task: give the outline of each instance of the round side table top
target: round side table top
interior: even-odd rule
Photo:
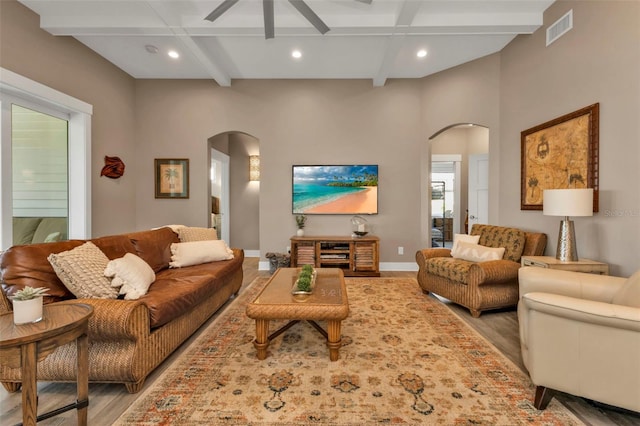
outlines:
[[[89,305],[80,303],[56,303],[43,306],[43,318],[40,322],[17,325],[13,323],[13,313],[7,313],[0,315],[0,348],[8,348],[46,339],[72,330],[86,322],[93,313],[93,307]]]

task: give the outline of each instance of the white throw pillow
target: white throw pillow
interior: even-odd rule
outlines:
[[[498,260],[502,259],[505,251],[505,247],[495,248],[459,241],[458,244],[457,251],[455,255],[452,254],[452,257],[475,262],[483,262],[493,260]]]
[[[122,258],[111,260],[107,265],[104,271],[105,276],[111,278],[111,286],[115,288],[119,288],[119,294],[125,296],[124,300],[135,300],[146,294],[150,285],[155,281],[155,274],[152,268],[143,259],[136,255],[131,253],[126,253]]]
[[[617,291],[612,300],[613,304],[640,308],[640,269],[627,279],[621,288]]]
[[[109,261],[106,255],[96,246],[91,242],[87,242],[68,251],[55,254],[50,254],[47,258],[59,278],[71,293],[78,298],[116,298],[118,294],[118,290],[111,287],[111,283],[109,279],[105,277],[103,273]]]
[[[178,229],[178,234],[180,242],[189,242],[211,240],[217,240],[217,232],[215,228],[189,227],[182,227]]]
[[[177,243],[171,244],[171,260],[169,267],[176,268],[190,266],[209,262],[233,259],[233,252],[223,240],[208,240],[206,241],[200,241]]]
[[[474,244],[478,244],[480,237],[479,235],[458,234],[454,234],[453,243],[451,251],[451,255],[455,258],[458,250],[458,242],[462,242]]]

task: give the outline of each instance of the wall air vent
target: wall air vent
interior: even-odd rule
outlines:
[[[572,10],[569,10],[568,12],[546,29],[546,46],[548,46],[573,28],[573,17]]]

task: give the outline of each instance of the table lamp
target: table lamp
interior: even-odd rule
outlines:
[[[585,189],[552,189],[543,191],[543,214],[551,216],[564,216],[564,220],[561,221],[560,226],[556,254],[556,258],[561,261],[579,261],[577,250],[573,221],[569,219],[569,216],[593,216],[593,188]]]

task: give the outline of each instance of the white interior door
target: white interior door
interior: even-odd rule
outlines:
[[[489,154],[475,154],[469,156],[468,189],[469,227],[469,232],[473,224],[477,223],[484,224],[488,223],[489,161]]]

